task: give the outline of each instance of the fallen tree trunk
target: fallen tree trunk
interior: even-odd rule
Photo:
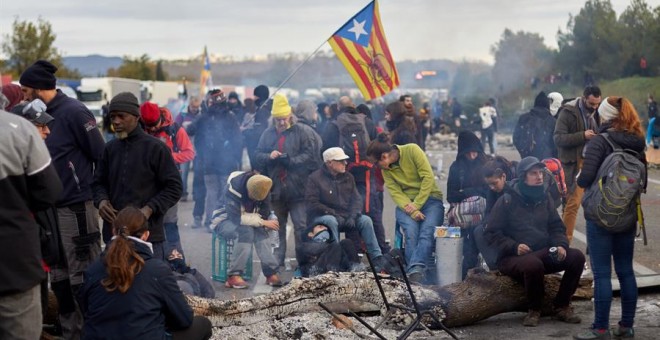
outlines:
[[[321,310],[317,303],[363,302],[377,305],[384,315],[385,306],[372,274],[365,272],[353,273],[329,273],[310,278],[296,279],[286,286],[269,294],[237,300],[226,300],[210,299],[188,296],[188,300],[196,314],[207,316],[215,326],[248,325],[271,319],[278,319],[294,314]],[[466,326],[501,313],[527,310],[527,303],[522,285],[508,277],[491,272],[471,272],[465,281],[445,286],[413,286],[414,295],[422,309],[431,310],[447,327]],[[402,305],[412,306],[410,298],[403,282],[393,279],[382,279],[383,288],[389,302]],[[548,315],[551,311],[551,303],[559,287],[561,277],[548,274],[545,278],[545,302],[543,313]],[[388,324],[395,328],[403,327],[411,321],[409,316],[401,311],[393,315]],[[585,298],[591,298],[591,281],[583,280],[576,295]],[[426,320],[430,327],[437,327]]]

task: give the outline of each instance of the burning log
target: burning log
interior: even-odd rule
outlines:
[[[192,296],[186,297],[196,314],[207,316],[215,326],[248,325],[272,319],[280,319],[294,314],[319,311],[319,302],[337,305],[360,302],[377,306],[383,316],[385,312],[385,305],[372,274],[367,272],[355,272],[351,273],[328,273],[311,278],[295,279],[288,285],[269,294],[237,300],[206,299]],[[445,326],[452,327],[469,325],[501,313],[527,310],[527,302],[522,285],[508,277],[495,272],[471,272],[465,281],[445,286],[412,286],[416,299],[422,309],[432,311],[442,321]],[[380,280],[389,303],[412,306],[408,292],[403,282],[395,279]],[[561,278],[556,275],[547,275],[545,279],[546,303],[543,309],[543,314],[549,314],[551,310],[551,302],[559,287]],[[412,320],[405,312],[394,312],[387,325],[394,328],[402,328]],[[583,280],[575,296],[590,298],[592,294],[591,281]],[[334,312],[343,313],[347,312],[347,308],[340,307]],[[429,319],[424,322],[431,327],[437,327]]]

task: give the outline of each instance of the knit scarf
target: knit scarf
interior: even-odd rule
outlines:
[[[530,186],[524,183],[524,181],[520,181],[518,184],[518,188],[523,197],[528,201],[534,203],[540,203],[545,197],[545,185],[534,186]]]

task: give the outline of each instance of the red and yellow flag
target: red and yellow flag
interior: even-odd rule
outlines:
[[[367,101],[384,95],[390,92],[399,85],[399,79],[395,64],[388,47],[384,31],[381,24],[377,1],[374,0],[342,26],[328,41],[337,56],[346,68]]]

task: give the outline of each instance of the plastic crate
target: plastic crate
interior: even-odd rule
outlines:
[[[226,282],[228,268],[230,264],[233,247],[234,243],[234,239],[227,240],[223,237],[213,232],[212,243],[211,265],[212,267],[212,279],[216,281]],[[253,268],[252,251],[252,247],[250,253],[242,278],[247,281],[251,280]]]

